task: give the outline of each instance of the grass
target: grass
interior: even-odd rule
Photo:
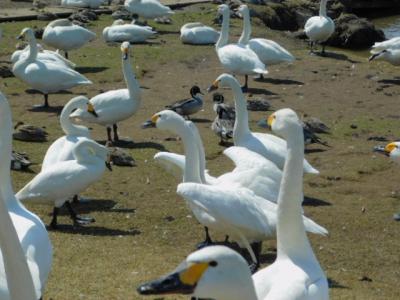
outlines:
[[[267,98],[275,109],[291,107],[299,113],[318,117],[332,127],[332,134],[322,136],[332,148],[310,146],[314,151],[307,155],[308,160],[321,171],[321,176],[305,176],[306,214],[331,231],[328,238],[309,235],[315,252],[332,283],[331,299],[398,299],[397,283],[399,276],[399,227],[390,216],[399,209],[399,201],[392,194],[398,183],[398,168],[386,158],[372,153],[371,148],[378,143],[366,140],[371,135],[382,135],[392,140],[400,135],[397,119],[400,109],[398,99],[399,93],[395,78],[397,71],[385,63],[367,64],[363,55],[331,49],[327,58],[316,56],[310,57],[305,43],[288,38],[285,33],[272,31],[258,25],[253,27],[253,35],[267,37],[277,41],[298,58],[293,65],[269,66],[269,72],[275,83],[250,81],[250,98]],[[79,206],[79,212],[94,216],[97,223],[81,228],[49,232],[54,248],[54,262],[44,299],[144,299],[134,292],[139,283],[159,276],[173,269],[194,249],[194,245],[203,239],[203,232],[181,198],[175,192],[178,179],[168,174],[151,159],[160,149],[182,153],[181,142],[165,140],[173,134],[154,129],[140,130],[140,124],[169,103],[188,96],[190,86],[197,84],[205,90],[223,70],[218,63],[213,45],[198,47],[180,44],[178,33],[181,25],[190,21],[201,21],[210,25],[215,13],[215,5],[194,5],[178,11],[174,16],[172,25],[153,24],[161,34],[146,45],[133,45],[131,57],[134,70],[143,88],[143,101],[139,114],[120,124],[120,135],[132,138],[136,143],[134,148],[126,150],[138,161],[135,168],[115,167],[113,173],[106,171],[102,180],[87,189],[83,196],[93,200],[88,204]],[[98,34],[98,39],[81,49],[70,53],[70,58],[94,84],[70,90],[73,94],[50,95],[50,104],[62,106],[75,95],[82,94],[92,97],[100,92],[125,87],[121,70],[121,55],[118,44],[106,45],[101,38],[102,29],[112,23],[110,16],[103,16],[88,27]],[[42,102],[42,95],[26,93],[27,86],[15,77],[0,80],[0,90],[7,95],[12,107],[14,122],[20,121],[45,128],[49,133],[49,141],[45,143],[29,143],[14,141],[14,150],[26,152],[35,164],[31,172],[12,172],[15,192],[24,186],[40,169],[40,164],[47,149],[54,140],[63,134],[56,113],[33,113],[26,110],[33,104]],[[202,122],[196,122],[205,143],[209,169],[212,174],[220,174],[233,168],[232,163],[221,154],[224,148],[218,145],[218,139],[209,128],[214,115],[210,96],[206,96],[204,110],[195,117]],[[4,34],[0,49],[0,61],[6,62],[14,49],[15,39],[22,28],[35,25],[41,27],[46,23],[36,21],[1,24]],[[49,224],[51,206],[33,205],[27,206]],[[257,131],[265,131],[255,126],[258,120],[267,116],[269,112],[250,112],[251,128]],[[264,244],[263,253],[268,254],[264,266],[268,265],[274,255],[274,242]],[[104,140],[106,133],[103,127],[93,126],[92,136],[98,140]],[[233,19],[232,40],[239,37],[241,29],[240,20]],[[66,215],[60,218],[60,224],[72,224]],[[222,90],[231,103],[232,96],[229,90]],[[170,296],[165,299],[187,299],[187,297]],[[373,281],[361,281],[362,276],[368,276]]]

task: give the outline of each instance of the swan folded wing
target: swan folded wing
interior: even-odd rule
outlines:
[[[307,36],[313,41],[323,42],[327,40],[331,35],[334,31],[334,25],[332,26],[333,23],[331,19],[318,16],[316,16],[311,18],[306,22],[305,27],[305,31]]]
[[[225,46],[218,49],[218,55],[220,60],[224,67],[236,74],[254,74],[258,73],[267,74],[268,72],[265,68],[265,66],[259,59],[255,53],[251,50],[243,46],[229,44]]]
[[[268,64],[273,64],[285,61],[286,62],[293,62],[294,58],[287,50],[274,41],[266,39],[259,38],[255,38],[250,40],[248,44],[251,50],[255,52],[263,62]]]
[[[374,54],[375,54],[387,49],[396,49],[400,48],[400,37],[396,37],[382,42],[376,42],[372,47],[371,53]]]
[[[235,227],[251,239],[256,240],[266,235],[270,236],[275,234],[275,227],[271,227],[269,223],[268,217],[252,200],[255,195],[242,189],[232,189],[231,185],[224,188],[215,186],[192,183],[182,183],[178,185],[177,193],[183,197],[188,201],[197,201],[205,207],[210,215],[214,216],[217,220],[221,218],[221,222],[228,226]]]
[[[276,172],[280,171],[276,166],[276,165],[261,155],[244,147],[234,146],[228,148],[223,151],[223,154],[233,161],[236,167],[235,171],[238,170],[244,170],[257,167],[263,166],[271,168],[271,171]]]
[[[74,49],[79,48],[87,42],[91,41],[96,38],[96,34],[80,26],[74,25],[70,26],[58,26],[53,28],[54,33],[54,37],[50,38],[56,43],[64,44],[68,49]]]

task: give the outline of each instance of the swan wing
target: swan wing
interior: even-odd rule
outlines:
[[[154,156],[154,160],[158,163],[169,173],[173,175],[177,178],[181,180],[183,177],[184,170],[185,166],[185,156],[180,154],[173,153],[167,152],[159,152]]]
[[[274,41],[266,39],[256,38],[250,40],[248,44],[249,48],[256,53],[259,58],[263,63],[267,65],[271,65],[283,62],[293,62],[295,59],[292,54],[291,54],[284,48]]]

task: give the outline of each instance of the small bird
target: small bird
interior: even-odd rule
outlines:
[[[190,90],[190,92],[191,98],[181,100],[174,103],[165,107],[168,109],[174,111],[180,115],[185,117],[185,118],[189,119],[189,115],[195,114],[196,113],[202,109],[203,105],[203,100],[201,95],[204,95],[201,91],[199,87],[195,85]]]
[[[216,116],[211,126],[211,128],[216,135],[220,138],[220,145],[224,145],[227,141],[233,137],[233,129],[235,121],[235,111],[234,107],[229,106],[224,103],[224,96],[219,93],[214,93],[213,98],[214,103],[213,108],[217,115]]]

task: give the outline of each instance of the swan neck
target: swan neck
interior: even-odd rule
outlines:
[[[232,89],[234,95],[235,107],[235,112],[236,110],[234,129],[233,131],[234,139],[235,140],[244,136],[245,135],[250,134],[250,130],[248,124],[248,117],[247,104],[242,91],[240,85],[235,82],[235,83],[231,85],[231,89]]]
[[[310,245],[303,222],[301,205],[303,197],[303,171],[304,149],[304,139],[301,126],[297,126],[295,130],[288,135],[287,142],[287,154],[279,193],[278,204],[277,239],[278,258],[285,256],[293,259],[300,258],[306,259],[314,256],[313,252]]]
[[[38,51],[36,39],[34,37],[29,40],[29,53],[26,59],[26,61],[35,61],[37,59]]]
[[[251,33],[251,26],[250,15],[248,11],[244,11],[243,14],[243,30],[239,40],[238,43],[244,45],[248,44],[250,39]]]
[[[327,16],[327,11],[326,13],[327,9],[326,8],[327,4],[327,0],[321,0],[320,5],[319,15],[325,17]]]
[[[130,99],[134,100],[134,101],[138,107],[139,106],[141,101],[141,93],[140,86],[136,78],[131,66],[131,61],[129,57],[129,55],[127,59],[122,59],[122,68],[125,81],[130,95]]]
[[[205,152],[201,137],[197,128],[193,123],[192,126],[192,131],[195,139],[197,143],[198,165],[199,163],[199,174],[201,181],[203,184],[207,184],[207,182],[205,178],[206,165]]]
[[[185,167],[184,171],[183,180],[185,182],[201,183],[198,152],[197,147],[197,143],[193,134],[192,130],[186,124],[180,128],[178,134],[182,139],[184,145],[185,159]]]
[[[229,30],[230,14],[228,10],[228,13],[223,13],[223,17],[221,29],[221,33],[219,38],[216,44],[216,49],[218,49],[226,45],[227,45],[229,37]]]
[[[72,123],[70,118],[69,117],[72,112],[76,108],[75,103],[70,101],[66,104],[61,113],[60,118],[60,122],[62,129],[66,135],[85,136],[89,136],[89,131],[87,127],[80,125],[79,125]]]

